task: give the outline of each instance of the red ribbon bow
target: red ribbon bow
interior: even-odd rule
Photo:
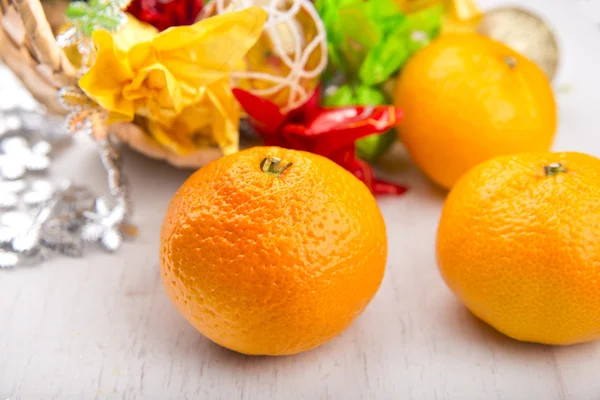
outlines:
[[[250,122],[263,139],[265,145],[306,151],[328,157],[349,171],[366,184],[373,194],[392,194],[399,195],[405,192],[407,188],[376,179],[370,165],[356,157],[355,140],[372,134],[383,133],[400,122],[402,115],[401,110],[392,106],[372,106],[324,108],[320,106],[320,91],[318,87],[314,95],[303,106],[286,114],[282,113],[276,104],[241,89],[233,89],[234,95],[249,117]]]
[[[127,8],[127,12],[133,15],[138,19],[152,25],[161,31],[174,26],[190,25],[194,23],[202,9],[204,4],[203,0],[133,0]]]

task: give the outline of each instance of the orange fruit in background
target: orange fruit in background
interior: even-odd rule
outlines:
[[[499,155],[524,152],[547,151],[553,142],[557,124],[556,106],[551,86],[546,76],[536,64],[500,43],[474,33],[442,36],[420,51],[409,60],[400,75],[395,88],[395,105],[404,110],[404,119],[398,128],[401,139],[414,161],[433,181],[446,188],[450,188],[466,171],[483,161]]]
[[[178,309],[200,332],[218,344],[241,353],[259,355],[282,355],[298,353],[319,346],[342,332],[365,308],[378,289],[383,278],[387,254],[387,241],[384,221],[374,198],[366,186],[350,173],[330,160],[314,154],[272,147],[256,147],[214,161],[193,174],[176,193],[167,210],[161,234],[161,273],[167,293]],[[291,167],[279,172],[291,162]]]
[[[588,341],[600,338],[600,160],[588,155],[577,153],[533,153],[499,157],[485,162],[468,172],[452,189],[443,208],[437,239],[437,253],[439,268],[445,281],[458,298],[477,316],[508,336],[523,341],[551,344],[569,344]]]

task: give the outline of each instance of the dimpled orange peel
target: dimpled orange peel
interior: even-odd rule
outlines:
[[[477,316],[508,336],[523,341],[562,345],[590,341],[600,338],[600,159],[580,153],[532,153],[510,156],[503,156],[484,162],[465,174],[450,192],[443,209],[437,237],[437,254],[439,267],[445,281],[458,298]]]
[[[167,293],[179,311],[204,335],[218,344],[237,352],[254,355],[287,355],[310,350],[340,334],[365,308],[377,291],[383,278],[387,254],[386,227],[375,200],[365,185],[347,171],[328,159],[314,154],[274,147],[255,147],[214,161],[193,174],[176,193],[167,210],[161,234],[161,273]]]

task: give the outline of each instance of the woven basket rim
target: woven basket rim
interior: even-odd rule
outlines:
[[[66,116],[67,112],[58,102],[58,92],[62,87],[77,85],[77,71],[57,41],[40,0],[0,0],[0,59],[17,77],[37,101],[45,107],[48,112]],[[223,155],[219,147],[203,148],[184,156],[172,153],[160,146],[153,140],[138,126],[133,123],[112,124],[109,128],[110,133],[137,151],[152,158],[162,159],[177,167],[197,168]],[[62,0],[44,2],[46,9],[65,5]]]

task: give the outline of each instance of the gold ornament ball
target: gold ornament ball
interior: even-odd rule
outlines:
[[[485,13],[477,28],[479,33],[501,42],[529,58],[541,68],[551,81],[556,74],[559,62],[559,48],[557,39],[548,24],[540,17],[524,9],[513,7],[503,7],[490,10]]]

